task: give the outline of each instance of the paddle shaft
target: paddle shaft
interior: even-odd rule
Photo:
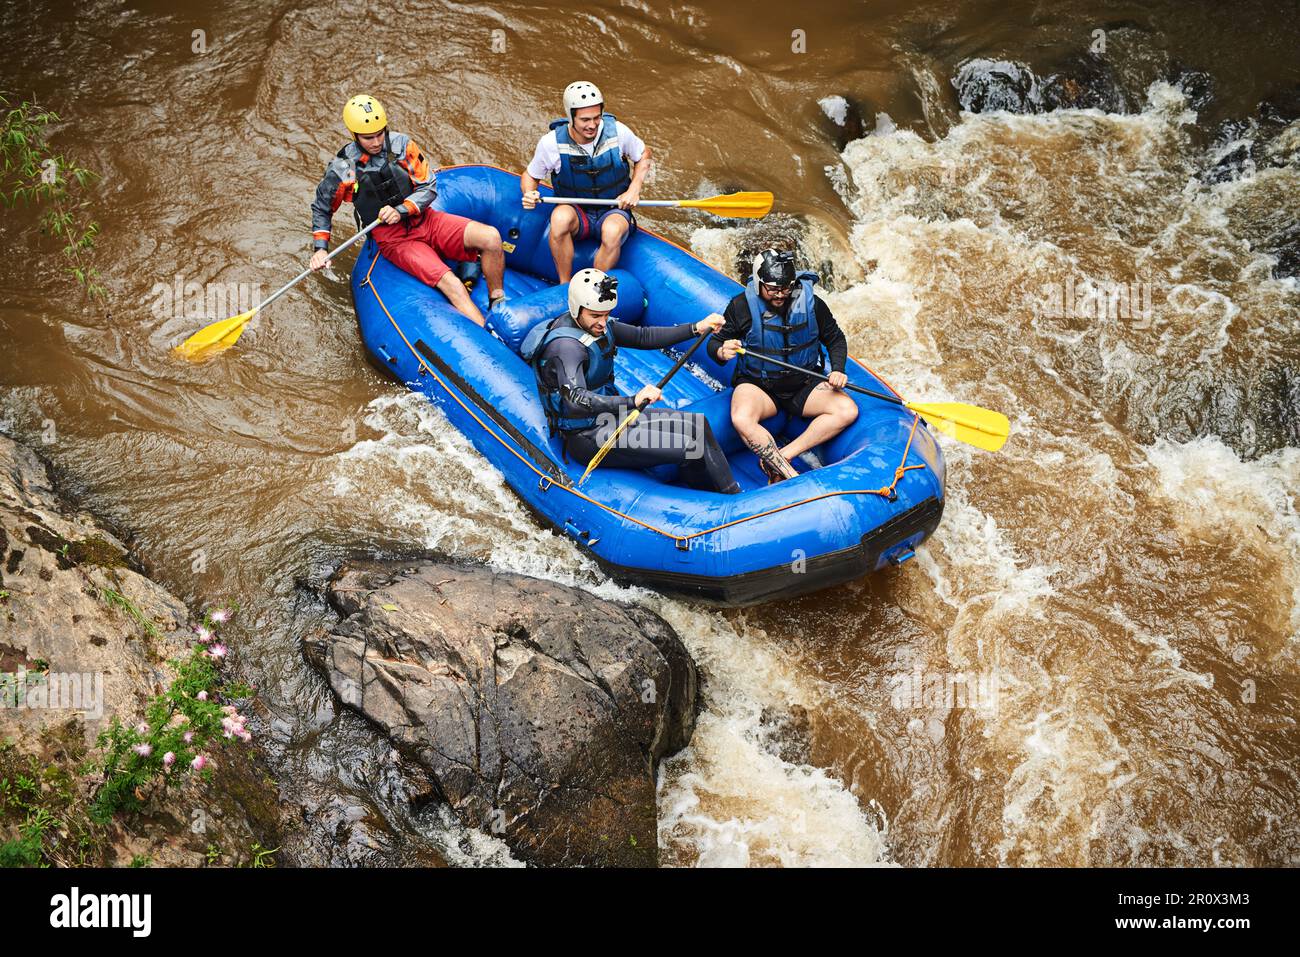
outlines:
[[[636,405],[633,410],[626,416],[612,435],[590,460],[577,484],[581,486],[586,479],[605,457],[623,432],[638,416],[649,403],[645,402]],[[712,333],[708,330],[699,335],[691,347],[675,363],[656,385],[661,391],[695,351]]]
[[[309,267],[287,283],[265,300],[253,308],[251,312],[258,312],[266,307],[314,271]],[[340,253],[364,237],[373,229],[380,224],[380,220],[376,220],[340,245],[326,257],[327,263]]]
[[[689,350],[682,354],[668,372],[661,379],[656,386],[659,390],[663,389],[672,378],[682,367],[696,350],[712,335],[711,331],[707,330],[699,335]],[[637,406],[638,410],[644,408],[644,404]]]
[[[751,351],[741,347],[740,354],[751,356],[822,381],[828,381],[828,377],[819,373],[788,363],[765,354]],[[845,389],[890,402],[902,406],[906,405],[899,397],[884,394],[849,383],[844,386]]]
[[[552,197],[541,197],[540,202],[548,204],[567,204],[612,206],[617,205],[617,199],[581,198]],[[636,205],[640,207],[669,207],[678,205],[682,200],[640,200]]]

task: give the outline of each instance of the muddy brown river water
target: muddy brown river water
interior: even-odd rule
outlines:
[[[295,630],[323,613],[294,585],[357,546],[429,548],[579,585],[656,609],[677,628],[708,679],[694,744],[664,766],[658,795],[664,861],[684,865],[1300,864],[1300,512],[1300,289],[1274,239],[1300,223],[1300,125],[1264,124],[1258,105],[1300,83],[1300,13],[1293,2],[1198,3],[626,3],[44,2],[10,0],[0,11],[6,43],[0,87],[61,113],[53,142],[103,175],[93,192],[107,302],[88,306],[27,211],[0,215],[0,428],[42,448],[89,507],[126,527],[162,582],[194,602],[238,601],[238,666],[261,688],[260,732],[287,799],[306,808],[290,852],[317,862],[509,863],[505,846],[428,808],[412,812],[387,767],[387,750],[360,720],[336,714],[327,688],[303,665]],[[371,91],[441,165],[479,161],[520,170],[571,79],[598,81],[611,109],[652,145],[658,163],[647,198],[766,188],[777,195],[776,229],[797,236],[857,354],[912,398],[974,402],[1009,414],[1013,439],[996,455],[947,443],[949,499],[942,526],[913,563],[778,607],[721,611],[612,585],[573,544],[541,525],[439,412],[376,373],[363,356],[346,284],[316,277],[266,311],[236,348],[209,365],[182,364],[168,350],[211,316],[187,316],[164,290],[189,283],[276,287],[306,262],[311,194],[327,159],[345,140],[338,113],[351,92]],[[952,80],[971,61],[1019,61],[1044,82],[1055,66],[1086,54],[1104,65],[1118,100],[1104,109],[963,113]],[[641,219],[730,273],[754,229],[670,211]],[[1084,282],[1125,288],[1124,309],[1090,310],[1074,292]],[[1240,140],[1253,161],[1223,165]]]

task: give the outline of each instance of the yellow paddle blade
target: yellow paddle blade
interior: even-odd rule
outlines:
[[[254,310],[210,324],[186,339],[175,351],[183,357],[189,359],[205,357],[215,351],[229,347],[236,342],[258,310]]]
[[[613,434],[589,462],[577,485],[581,486],[588,477],[612,449],[620,436],[630,424],[636,420],[640,413],[640,409],[635,409],[626,417]]]
[[[1009,422],[1007,417],[997,412],[968,404],[955,402],[923,403],[905,402],[905,406],[920,415],[937,430],[951,437],[988,451],[998,451],[1005,443],[1009,435]]]
[[[703,199],[679,200],[678,207],[700,208],[719,216],[733,218],[761,218],[771,211],[774,198],[772,192],[739,192]]]

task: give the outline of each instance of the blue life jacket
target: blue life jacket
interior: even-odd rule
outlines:
[[[586,198],[618,198],[631,184],[631,168],[619,149],[616,119],[613,114],[604,113],[602,126],[591,155],[571,139],[568,120],[560,119],[551,122],[550,128],[555,131],[560,155],[560,168],[553,178],[553,184],[556,195]]]
[[[818,277],[812,272],[802,272],[797,275],[799,287],[793,295],[784,318],[775,312],[765,320],[762,316],[771,307],[759,297],[756,279],[751,278],[744,290],[752,322],[743,343],[745,349],[765,354],[811,371],[821,371],[825,365],[814,308],[814,285]],[[762,379],[774,379],[794,374],[776,365],[744,354],[739,368],[747,375]]]
[[[587,389],[600,395],[615,396],[619,394],[614,385],[614,358],[616,351],[612,329],[612,320],[608,322],[603,336],[595,337],[581,329],[567,313],[557,318],[540,322],[529,331],[520,348],[520,354],[533,368],[537,389],[552,432],[579,431],[593,427],[596,423],[595,415],[575,417],[566,414],[559,386],[550,386],[543,381],[542,370],[547,349],[551,343],[561,338],[577,339],[587,349],[588,357],[584,372]]]

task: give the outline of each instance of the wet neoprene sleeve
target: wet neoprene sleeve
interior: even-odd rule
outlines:
[[[543,379],[548,382],[554,377],[566,407],[565,412],[575,418],[605,412],[621,412],[632,404],[629,396],[606,396],[589,391],[585,378],[587,350],[579,341],[571,338],[554,340],[547,348],[542,371]],[[668,327],[639,327],[611,320],[611,328],[615,344],[620,347],[650,349],[675,345],[694,337],[694,324],[689,323]]]
[[[620,347],[646,349],[660,349],[695,338],[694,324],[688,323],[675,326],[637,326],[615,321],[611,321],[615,344]]]

